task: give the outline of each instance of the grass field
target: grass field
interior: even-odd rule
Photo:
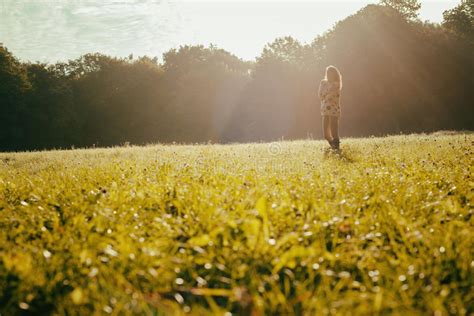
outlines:
[[[474,178],[474,134],[433,134],[344,140],[341,155],[326,151],[327,145],[321,141],[301,141],[264,144],[124,147],[118,148],[0,154],[0,314],[153,314],[232,315],[295,314],[314,315],[335,314],[474,315]]]

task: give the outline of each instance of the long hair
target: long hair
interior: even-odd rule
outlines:
[[[334,82],[338,83],[339,90],[340,89],[342,89],[342,75],[341,75],[339,70],[334,66],[331,65],[326,68],[325,77],[325,79],[329,82]]]

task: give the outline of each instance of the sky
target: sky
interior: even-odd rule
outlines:
[[[375,3],[379,1],[351,0],[324,0],[286,1],[264,0],[257,1],[243,0],[218,0],[211,1],[189,0],[38,0],[0,0],[0,42],[16,56],[24,61],[56,62],[76,58],[85,53],[98,52],[109,55],[122,57],[131,54],[135,56],[157,56],[161,59],[162,54],[170,49],[189,44],[215,45],[228,51],[245,60],[251,60],[260,55],[264,45],[281,36],[292,36],[304,43],[309,43],[318,35],[331,28],[335,23],[370,3]],[[442,12],[457,5],[461,1],[451,0],[440,1],[432,0],[421,1],[420,19],[435,22],[442,22]]]

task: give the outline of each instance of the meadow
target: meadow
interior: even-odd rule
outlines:
[[[473,163],[474,133],[436,133],[430,134],[343,140],[341,154],[330,152],[323,141],[309,140],[227,145],[157,145],[0,154],[0,315],[28,314],[195,315],[264,315],[281,314],[314,315],[474,315],[474,309],[474,194]]]

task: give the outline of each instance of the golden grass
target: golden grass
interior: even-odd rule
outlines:
[[[462,315],[474,313],[473,156],[473,134],[455,135],[417,135],[344,140],[341,156],[328,151],[323,141],[300,141],[265,144],[155,146],[0,154],[0,313],[113,314],[268,314],[361,314],[393,314]]]

